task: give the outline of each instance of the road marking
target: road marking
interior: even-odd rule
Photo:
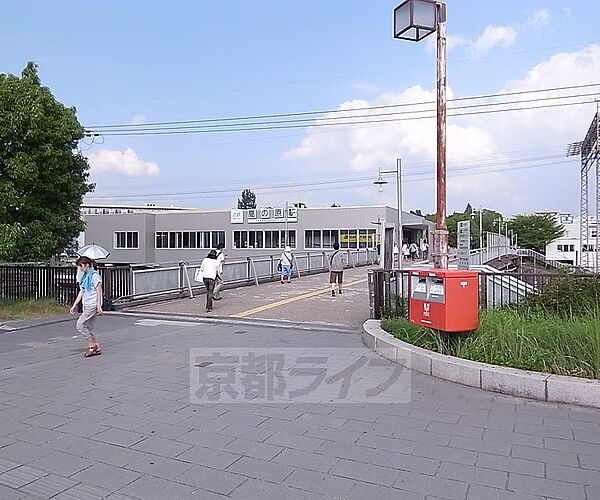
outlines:
[[[325,293],[330,292],[330,287],[328,287],[305,293],[297,296],[291,297],[267,304],[229,316],[231,317],[238,318],[242,318],[268,310],[312,297]],[[344,289],[351,286],[367,282],[367,278],[362,279],[350,282],[344,285]]]
[[[189,321],[177,321],[173,320],[153,319],[141,319],[135,322],[135,326],[155,327],[158,326],[167,325],[190,326],[196,326]]]

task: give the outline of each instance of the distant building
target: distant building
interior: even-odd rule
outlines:
[[[579,217],[575,217],[568,213],[562,212],[545,212],[545,214],[553,214],[564,228],[564,235],[547,245],[546,250],[546,258],[550,260],[554,260],[568,264],[573,265],[581,266],[583,261],[582,254],[587,252],[589,258],[589,269],[595,269],[596,265],[596,240],[598,233],[598,225],[594,217],[590,217],[590,239],[589,244],[584,243],[582,248],[580,239],[581,221]]]
[[[307,208],[289,207],[287,213],[285,208],[265,207],[252,210],[220,210],[119,206],[106,207],[96,205],[84,207],[89,210],[83,213],[86,226],[82,244],[96,243],[111,251],[110,261],[131,263],[188,261],[202,259],[210,248],[214,248],[219,243],[225,243],[227,255],[234,258],[277,254],[287,244],[296,252],[312,252],[329,251],[337,241],[342,249],[376,248],[385,233],[389,249],[396,219],[396,209],[384,206]],[[416,215],[403,212],[403,234],[405,241],[419,242],[429,237],[433,224]]]

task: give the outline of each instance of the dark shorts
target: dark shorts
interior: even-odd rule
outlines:
[[[343,271],[330,271],[330,283],[333,284],[337,282],[337,283],[342,284],[343,278]]]

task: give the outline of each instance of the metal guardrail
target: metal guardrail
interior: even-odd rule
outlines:
[[[77,268],[72,265],[64,266],[36,264],[0,264],[0,299],[9,300],[35,300],[45,298],[55,300],[63,304],[73,303],[78,293],[77,276]],[[129,266],[100,266],[98,270],[103,280],[105,296],[111,298],[131,294],[131,271]]]
[[[531,295],[539,293],[548,284],[557,279],[583,279],[590,275],[569,275],[557,274],[489,272],[479,272],[479,299],[480,309],[493,309],[518,304]],[[409,312],[410,282],[409,277],[412,270],[385,270],[375,269],[368,272],[369,300],[371,318],[378,319],[385,316],[396,316],[408,318]]]
[[[533,258],[531,259],[537,260],[551,267],[558,269],[564,269],[569,270],[573,268],[574,266],[565,263],[550,259],[547,259],[545,255],[539,252],[529,249],[525,249],[521,248],[517,250],[517,255],[520,257]]]
[[[201,261],[192,261],[166,266],[160,266],[145,268],[132,268],[132,290],[130,294],[118,297],[116,301],[124,301],[173,294],[186,294],[192,298],[195,292],[200,292],[204,290],[204,285],[194,280],[196,270],[201,266]],[[245,259],[226,260],[223,269],[223,278],[226,286],[236,285],[255,284],[273,279],[279,275],[277,268],[280,254],[251,257]],[[294,254],[294,276],[299,277],[305,274],[327,271],[329,267],[328,252],[304,252]],[[348,267],[362,266],[376,264],[378,257],[377,251],[372,249],[357,249],[355,250],[341,250],[347,253]]]

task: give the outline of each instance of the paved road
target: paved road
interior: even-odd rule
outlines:
[[[241,287],[222,291],[223,300],[216,302],[213,313],[205,314],[205,295],[200,295],[192,300],[185,298],[133,308],[138,311],[182,314],[199,316],[238,317],[285,320],[295,322],[316,322],[329,325],[342,325],[358,329],[369,316],[368,302],[367,267],[345,270],[344,277],[346,282],[343,294],[331,297],[327,272],[295,279],[289,284],[282,285],[277,281],[254,286]]]
[[[142,320],[129,317],[105,317],[101,322],[105,354],[85,361],[80,354],[81,339],[73,339],[71,322],[0,335],[0,499],[5,500],[26,498],[89,499],[293,499],[501,499],[561,498],[571,500],[600,498],[600,413],[595,410],[534,402],[496,395],[413,374],[410,403],[401,404],[189,404],[189,349],[195,347],[346,347],[375,360],[375,355],[363,347],[358,334],[244,326],[237,324],[201,324]],[[384,364],[379,370],[391,373],[393,366]]]

